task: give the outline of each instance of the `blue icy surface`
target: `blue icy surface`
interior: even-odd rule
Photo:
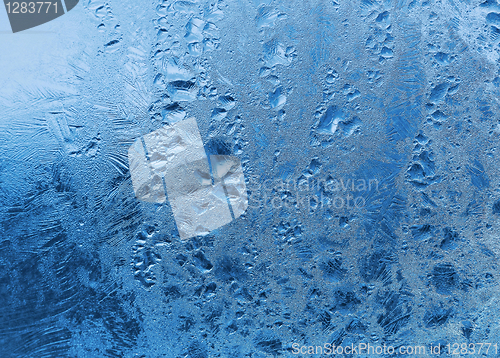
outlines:
[[[68,15],[23,33],[0,33],[0,357],[106,357],[237,358],[294,357],[293,343],[303,346],[367,344],[401,346],[500,342],[499,290],[500,220],[500,67],[500,4],[495,0],[317,0],[307,1],[231,0],[145,1],[83,0]],[[207,235],[181,242],[169,204],[140,203],[134,195],[127,159],[128,148],[142,135],[195,116],[208,155],[233,155],[241,159],[248,189],[249,207],[244,215]]]

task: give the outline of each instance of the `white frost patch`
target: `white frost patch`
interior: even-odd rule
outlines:
[[[238,157],[216,155],[210,157],[213,171],[213,185],[208,160],[195,118],[189,118],[169,126],[166,126],[144,136],[145,150],[141,139],[137,139],[129,150],[129,164],[134,190],[137,198],[143,201],[157,203],[162,203],[169,199],[180,236],[183,240],[200,235],[204,235],[232,221],[231,209],[235,218],[241,216],[248,206],[248,200],[242,167]]]

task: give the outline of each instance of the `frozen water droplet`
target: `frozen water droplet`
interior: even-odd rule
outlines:
[[[285,93],[283,87],[280,86],[274,91],[269,94],[269,101],[271,105],[271,108],[278,110],[282,108],[285,103],[287,98]]]
[[[320,119],[316,129],[318,133],[323,134],[333,134],[336,132],[339,122],[345,119],[345,115],[343,111],[335,106],[330,106]]]
[[[172,124],[180,121],[184,119],[186,115],[186,111],[177,103],[172,103],[174,104],[169,105],[162,110],[163,121],[167,123]]]

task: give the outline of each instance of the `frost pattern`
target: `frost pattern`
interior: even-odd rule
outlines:
[[[45,32],[8,39],[1,57],[0,122],[0,316],[5,323],[0,330],[1,357],[294,357],[292,343],[314,347],[325,343],[405,346],[500,341],[498,279],[500,197],[498,161],[500,74],[499,62],[500,4],[493,0],[459,0],[253,1],[157,0],[150,2],[87,0],[79,3],[68,15],[46,24]],[[162,154],[163,147],[146,136],[190,121],[197,118],[199,150],[205,161],[197,178],[208,187],[225,178],[218,194],[227,210],[213,219],[225,222],[214,231],[202,229],[184,237],[175,213],[183,204],[199,214],[204,209],[172,194],[161,178],[174,172],[153,173],[141,158]]]

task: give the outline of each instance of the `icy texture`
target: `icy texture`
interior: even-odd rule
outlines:
[[[161,203],[165,202],[166,198],[165,192],[163,186],[163,175],[152,169],[146,155],[142,141],[140,139],[135,141],[133,145],[129,149],[128,154],[130,171],[132,178],[132,182],[136,196],[140,200],[153,203]]]
[[[240,160],[236,157],[224,155],[211,155],[210,158],[214,179],[217,185],[220,181],[229,201],[234,218],[240,217],[246,210],[248,206],[248,198],[244,175]]]
[[[500,222],[500,107],[500,2],[493,0],[374,0],[250,1],[156,0],[152,2],[86,0],[58,19],[18,35],[0,33],[0,323],[0,357],[100,357],[237,358],[294,357],[292,345],[360,344],[401,346],[500,342],[499,292]],[[156,134],[189,124],[194,116],[198,130],[189,161],[179,163],[193,180],[178,178],[180,168],[167,166],[169,154]],[[203,215],[203,209],[183,197],[195,181],[209,205],[226,205],[201,227],[191,224],[189,217]],[[160,163],[153,171],[143,158]],[[191,211],[178,222],[179,212],[185,209]]]

